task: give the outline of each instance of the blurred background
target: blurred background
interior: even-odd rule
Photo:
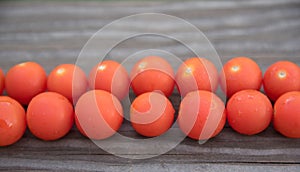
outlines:
[[[90,1],[43,1],[27,0],[25,1],[0,1],[0,66],[5,72],[14,64],[24,61],[36,61],[43,65],[48,72],[57,65],[63,63],[74,63],[84,45],[93,34],[104,26],[120,18],[140,13],[163,13],[181,18],[194,25],[205,34],[214,47],[221,58],[223,63],[230,58],[237,56],[247,56],[256,60],[264,68],[276,60],[285,59],[293,61],[299,64],[300,50],[300,0],[289,0],[219,1],[101,1],[94,0]],[[113,49],[109,55],[113,59],[120,61],[127,56],[144,49],[161,49],[170,52],[184,60],[194,54],[176,41],[160,37],[146,36],[132,39],[122,42]],[[172,23],[162,23],[157,21],[138,23],[134,21],[123,26],[119,30],[110,32],[104,41],[117,38],[123,32],[128,32],[136,28],[152,28],[166,30],[172,33],[182,34],[180,28]],[[91,55],[103,55],[95,51],[90,51]],[[201,43],[193,42],[198,47],[202,47]]]

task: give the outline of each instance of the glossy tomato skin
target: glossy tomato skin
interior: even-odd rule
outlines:
[[[67,134],[70,130],[74,122],[74,112],[73,107],[69,100],[63,96],[57,93],[53,92],[46,92],[38,95],[34,97],[30,103],[29,103],[26,115],[27,124],[29,129],[33,135],[40,139],[47,141],[57,140],[61,138]]]
[[[225,124],[226,120],[226,115],[225,106],[222,100],[212,92],[201,90],[193,91],[187,94],[183,99],[180,105],[178,117],[178,123],[180,128],[183,132],[185,134],[189,137],[196,140],[206,140],[216,136],[221,132]]]
[[[128,74],[126,70],[122,65],[115,61],[109,60],[105,60],[100,63],[93,68],[90,72],[89,81],[90,88],[93,89],[104,90],[109,92],[116,96],[119,100],[121,100],[127,95],[129,91],[130,81]]]
[[[55,92],[56,92],[64,96],[69,99],[69,101],[75,104],[80,96],[84,93],[86,92],[88,86],[88,82],[85,74],[83,70],[79,67],[73,64],[61,64],[53,69],[49,75],[47,81],[47,85],[48,91]]]
[[[279,97],[275,103],[274,108],[273,125],[276,131],[277,131],[283,135],[290,138],[300,138],[300,107],[299,109],[300,103],[300,92],[298,91],[292,91],[294,92],[290,92],[286,93]]]
[[[269,66],[264,75],[263,85],[264,89],[264,90],[267,95],[272,101],[276,101],[279,97],[285,93],[292,91],[300,91],[300,70],[297,64],[293,63],[289,61],[279,61]]]
[[[263,79],[261,70],[257,63],[251,59],[247,57],[237,57],[230,60],[224,65],[222,70],[220,73],[220,84],[222,89],[229,99],[233,94],[234,94],[239,91],[250,89],[256,90],[260,90],[262,82]]]
[[[7,146],[13,144],[19,140],[23,135],[26,129],[26,124],[25,111],[23,107],[15,100],[9,97],[5,96],[0,96],[0,146]]]
[[[5,83],[4,85],[5,79],[5,77],[3,72],[1,68],[0,69],[0,95],[2,95],[4,89]]]
[[[273,110],[272,105],[269,99],[265,95],[260,92],[256,90],[244,90],[236,93],[230,98],[227,104],[227,117],[229,125],[236,131],[241,134],[248,135],[252,135],[260,133],[268,127],[271,121],[272,117]]]
[[[32,98],[40,93],[44,92],[46,89],[47,82],[47,78],[45,70],[38,64],[34,62],[26,62],[15,65],[7,72],[5,79],[5,87],[7,94],[11,97],[15,99],[19,102],[24,105],[28,105]]]
[[[120,127],[123,121],[123,109],[121,104],[117,97],[110,93],[106,91],[102,90],[91,90],[82,95],[79,99],[75,107],[75,114],[76,112],[75,122],[78,129],[83,135],[91,139],[99,140],[104,139],[110,137],[115,134]]]
[[[175,111],[170,101],[163,95],[159,93],[155,92],[147,92],[149,93],[144,93],[138,96],[133,102],[131,106],[130,115],[130,120],[132,125],[136,132],[144,136],[149,137],[155,137],[164,134],[172,125],[174,119],[174,115]]]
[[[177,87],[179,91],[183,97],[188,93],[192,91],[201,90],[205,90],[213,92],[217,90],[218,84],[218,73],[217,69],[213,63],[206,59],[204,58],[194,57],[186,60],[179,68],[176,75],[176,81]]]
[[[156,91],[162,92],[167,97],[171,95],[173,91],[175,83],[174,76],[174,72],[171,65],[164,59],[160,57],[156,56],[147,56],[136,63],[133,68],[130,75],[131,81],[131,86],[134,92],[137,96],[143,93],[149,92]]]

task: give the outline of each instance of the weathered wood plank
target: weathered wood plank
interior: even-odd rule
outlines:
[[[98,30],[115,19],[140,12],[159,12],[177,16],[182,18],[195,25],[204,32],[215,47],[217,51],[225,60],[234,56],[243,55],[255,58],[287,58],[297,60],[299,56],[300,49],[298,45],[300,41],[299,31],[300,25],[300,19],[299,1],[274,1],[268,0],[262,2],[258,1],[237,3],[233,2],[187,2],[183,3],[177,2],[173,3],[169,2],[141,2],[137,3],[113,2],[104,2],[100,3],[94,2],[85,3],[79,2],[66,2],[62,3],[40,2],[29,2],[7,3],[5,2],[0,4],[1,23],[0,28],[0,58],[13,58],[15,62],[26,60],[36,60],[46,65],[54,58],[60,59],[54,65],[63,62],[74,62],[85,42]],[[174,41],[151,38],[153,40],[142,39],[137,42],[133,41],[127,43],[115,51],[112,56],[117,59],[125,58],[128,54],[128,51],[133,52],[140,49],[161,47],[181,57],[185,58],[192,55]],[[166,26],[162,23],[158,23],[154,21],[152,25],[165,26],[161,29],[169,29],[170,32],[180,32],[180,27],[170,24]],[[126,26],[122,26],[123,32],[129,31],[132,27],[138,25],[133,21]],[[118,31],[106,37],[108,40],[119,36]],[[6,70],[7,65],[3,65]],[[92,54],[98,52],[89,52]]]
[[[112,161],[110,162],[117,161],[110,156],[95,156],[90,159],[71,160],[61,161],[45,160],[27,159],[29,160],[11,159],[15,161],[4,160],[5,163],[4,168],[0,168],[0,169],[5,170],[9,170],[14,169],[23,171],[28,170],[34,169],[40,171],[40,170],[71,171],[131,171],[129,172],[136,171],[154,171],[152,172],[162,171],[222,171],[228,172],[235,171],[268,171],[272,172],[287,171],[299,171],[299,165],[279,164],[257,164],[247,163],[243,164],[231,163],[190,163],[184,164],[176,162],[175,163],[161,162],[153,162],[145,161],[136,163],[132,162],[126,162],[126,164],[116,165],[111,163],[107,163],[99,161],[94,161],[97,159],[106,159]]]

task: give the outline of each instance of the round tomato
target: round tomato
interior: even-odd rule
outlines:
[[[170,64],[164,59],[160,57],[156,56],[148,56],[138,61],[134,66],[131,72],[131,86],[134,92],[137,96],[143,93],[149,92],[156,91],[162,92],[167,97],[171,95],[173,91],[175,83],[174,78],[174,72]]]
[[[267,95],[272,101],[276,101],[281,95],[287,92],[294,91],[300,91],[300,70],[297,64],[287,61],[280,61],[271,65],[266,71],[264,76],[263,83],[264,90]]]
[[[127,95],[129,91],[129,87],[130,83],[128,74],[125,68],[120,64],[114,61],[110,60],[105,60],[107,61],[103,61],[97,65],[91,70],[89,78],[90,87],[93,89],[105,90],[113,94],[120,100],[121,100]]]
[[[260,133],[268,127],[271,121],[273,112],[272,105],[268,98],[260,92],[256,90],[244,90],[239,92],[238,92],[232,96],[229,100],[227,104],[227,117],[229,125],[236,131],[242,134],[248,135],[252,135]]]
[[[194,91],[187,94],[183,99],[180,105],[178,117],[178,123],[180,128],[183,132],[185,134],[189,137],[196,140],[206,140],[210,138],[214,137],[221,132],[225,124],[226,120],[226,115],[225,106],[222,100],[212,92],[201,90],[197,90],[199,91]]]
[[[73,124],[74,120],[74,112],[73,107],[69,100],[63,96],[57,93],[53,92],[46,92],[38,95],[34,97],[30,103],[29,103],[26,116],[28,127],[32,134],[41,139],[46,141],[55,140],[61,138],[67,134],[70,130]]]
[[[227,97],[229,98],[235,93],[242,90],[252,89],[255,90],[260,90],[262,82],[262,73],[259,66],[258,66],[256,62],[249,58],[245,57],[237,57],[228,61],[223,67],[223,69],[220,74],[220,82],[222,90],[226,93]]]
[[[88,84],[87,85],[87,80],[86,76],[84,72],[81,68],[73,64],[63,64],[58,66],[52,70],[48,77],[47,83],[47,87],[49,91],[55,92],[59,93],[69,99],[70,101],[75,103],[81,95],[85,92],[86,92]]]
[[[196,57],[188,59],[187,59],[179,68],[176,75],[176,82],[178,89],[180,92],[182,96],[184,96],[188,93],[192,91],[199,90],[216,91],[218,84],[218,72],[216,68],[213,63],[208,60],[204,58],[201,58]]]
[[[122,106],[119,100],[112,94],[106,91],[102,90],[92,90],[82,95],[79,99],[76,105],[75,110],[76,117],[75,118],[75,122],[78,129],[81,133],[89,138],[98,140],[107,138],[111,136],[116,133],[116,131],[120,128],[123,121],[123,111]]]
[[[13,99],[9,97],[4,96],[0,96],[0,146],[7,146],[12,144],[18,141],[23,135],[26,129],[26,126],[25,111],[21,105],[16,101]]]
[[[279,97],[275,103],[274,108],[273,124],[275,129],[276,130],[283,135],[290,138],[300,138],[300,107],[299,109],[300,103],[300,92],[298,91],[292,91],[294,92],[289,92],[284,94],[280,97]]]
[[[132,125],[136,132],[144,136],[149,137],[153,137],[161,135],[167,131],[172,125],[174,119],[174,115],[175,111],[170,101],[163,95],[159,93],[155,92],[150,92],[139,95],[133,102],[131,106],[130,115],[130,120]]]
[[[40,93],[45,91],[47,82],[47,79],[46,74],[43,68],[38,64],[34,62],[24,62],[26,63],[21,63],[12,67],[7,73],[5,79],[5,88],[7,92],[8,95],[13,98],[20,102],[22,104],[26,105],[30,102],[32,98]]]
[[[0,95],[1,95],[4,89],[4,84],[5,86],[4,82],[5,78],[2,70],[0,67]]]

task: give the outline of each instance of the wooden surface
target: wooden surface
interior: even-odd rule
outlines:
[[[234,56],[248,56],[256,60],[265,72],[266,67],[275,61],[283,59],[293,61],[300,65],[300,1],[292,0],[273,0],[260,1],[229,1],[175,2],[166,1],[142,2],[135,1],[127,2],[99,2],[95,1],[81,2],[38,2],[34,1],[16,2],[0,2],[0,67],[6,71],[12,66],[17,63],[30,60],[36,61],[43,65],[48,72],[60,63],[74,63],[81,49],[89,38],[102,27],[116,19],[130,15],[145,12],[153,12],[169,14],[182,18],[198,27],[209,39],[224,62]],[[222,171],[300,171],[300,139],[287,139],[275,132],[271,125],[266,131],[254,136],[243,136],[236,133],[226,126],[220,135],[202,145],[187,138],[174,149],[160,156],[144,160],[134,160],[116,157],[100,149],[89,140],[80,135],[74,127],[64,139],[52,142],[45,142],[37,139],[27,131],[23,138],[17,143],[9,147],[0,148],[0,170],[22,170],[103,171]],[[118,61],[136,51],[148,48],[159,48],[171,52],[183,59],[193,55],[181,46],[173,41],[150,37],[127,41],[121,44],[110,53],[110,57]],[[121,128],[120,133],[135,138],[139,137],[126,121]],[[169,22],[167,26],[160,29],[168,29],[172,32],[176,32],[176,26]],[[178,95],[174,94],[171,98],[176,109],[179,103]],[[133,22],[122,28],[125,33],[137,24]],[[106,36],[108,40],[120,33],[116,32]],[[164,23],[157,23],[153,22],[152,25],[165,26]],[[141,27],[148,27],[148,23],[144,23]],[[93,55],[98,52],[89,52]]]

